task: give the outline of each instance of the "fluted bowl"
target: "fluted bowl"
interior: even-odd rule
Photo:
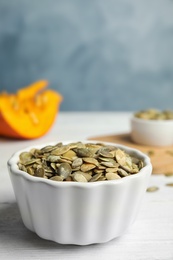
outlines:
[[[102,142],[107,145],[113,145],[144,161],[144,167],[136,174],[115,180],[92,182],[85,183],[79,182],[60,182],[32,176],[23,171],[19,170],[18,166],[19,156],[22,151],[29,151],[32,147],[28,147],[13,154],[8,161],[8,168],[16,199],[24,225],[30,230],[34,232],[42,238],[54,241],[61,244],[69,244],[84,245],[96,243],[104,243],[125,233],[134,221],[140,207],[142,198],[145,193],[152,168],[149,157],[139,151],[119,144]],[[46,144],[33,147],[40,148],[51,144]],[[94,141],[81,141],[84,143],[97,143]],[[70,142],[62,142],[66,144]]]

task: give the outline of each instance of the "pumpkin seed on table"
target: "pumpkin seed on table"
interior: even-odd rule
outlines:
[[[154,151],[153,150],[149,150],[147,153],[147,154],[149,157],[154,155]]]
[[[149,192],[154,192],[158,190],[159,188],[156,186],[152,186],[148,187],[146,191]]]
[[[166,177],[172,177],[173,176],[173,172],[168,172],[164,174]]]
[[[166,186],[173,187],[173,182],[171,183],[166,183]]]
[[[58,143],[55,145],[49,145],[44,147],[40,149],[33,148],[28,152],[24,152],[19,155],[19,160],[18,165],[19,169],[26,172],[31,175],[35,177],[45,178],[53,181],[82,182],[86,182],[107,181],[116,180],[122,178],[127,177],[132,174],[136,174],[144,167],[144,163],[138,158],[131,156],[121,149],[114,146],[107,145],[100,143],[92,144],[94,143],[87,143],[77,142],[66,144]]]

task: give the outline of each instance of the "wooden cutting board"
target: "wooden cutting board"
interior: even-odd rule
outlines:
[[[125,133],[125,134],[112,135],[98,136],[88,138],[89,140],[93,140],[111,142],[128,146],[139,150],[149,155],[150,157],[153,168],[153,174],[160,174],[173,173],[173,146],[164,147],[160,147],[146,146],[137,144],[132,141],[129,133]]]

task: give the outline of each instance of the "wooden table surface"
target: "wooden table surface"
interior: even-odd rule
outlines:
[[[173,177],[167,177],[162,174],[151,176],[149,186],[158,186],[159,190],[151,193],[146,192],[138,215],[134,224],[123,236],[106,243],[86,246],[62,245],[49,241],[41,239],[37,235],[26,229],[22,222],[13,191],[6,164],[11,155],[18,150],[30,145],[34,145],[51,141],[76,140],[81,140],[99,136],[122,134],[130,131],[130,126],[129,122],[131,113],[119,112],[79,112],[61,112],[51,130],[43,137],[35,140],[25,141],[12,140],[0,138],[0,259],[62,259],[75,259],[126,260],[173,260],[173,187],[166,186],[166,183],[173,182]]]

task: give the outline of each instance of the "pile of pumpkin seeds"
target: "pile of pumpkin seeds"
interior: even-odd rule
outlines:
[[[145,110],[142,110],[138,112],[135,113],[134,116],[141,119],[152,120],[172,120],[173,118],[173,111],[169,110],[166,110],[160,111],[156,109],[149,109]]]
[[[131,156],[121,149],[114,146],[107,145],[100,143],[88,143],[77,142],[68,144],[58,143],[55,145],[49,145],[44,147],[40,149],[34,148],[29,151],[23,152],[20,154],[19,159],[18,166],[20,170],[24,171],[33,176],[40,177],[56,181],[65,181],[86,182],[90,182],[119,179],[130,175],[138,173],[143,166],[143,161],[135,157]]]

